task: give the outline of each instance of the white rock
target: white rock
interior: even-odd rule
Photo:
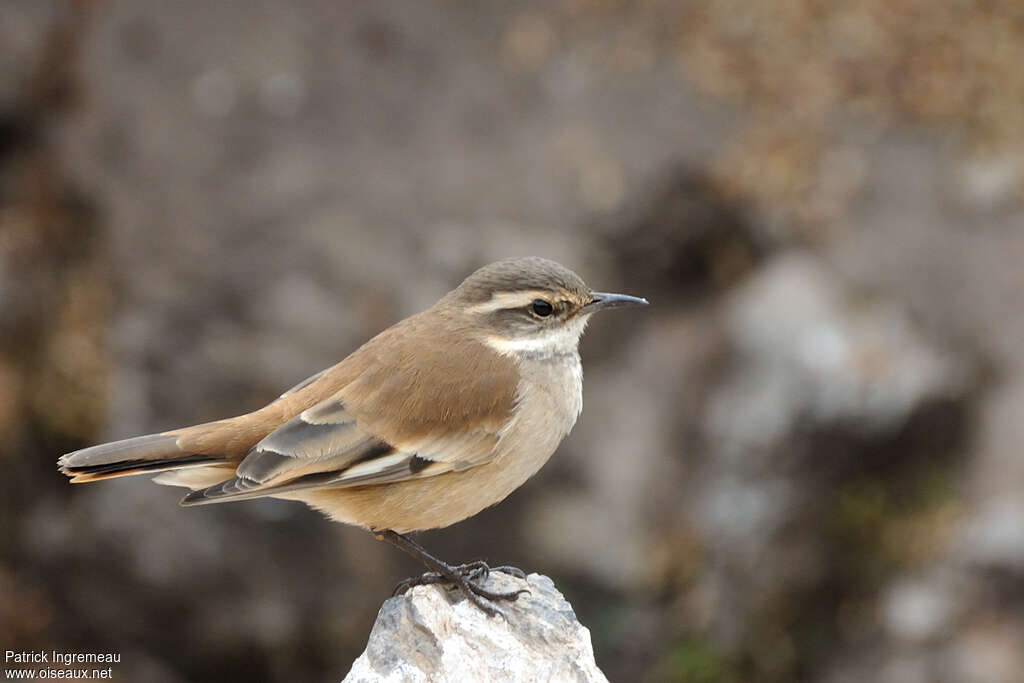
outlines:
[[[440,683],[460,681],[554,681],[607,682],[606,678],[596,665],[588,629],[579,623],[570,605],[546,576],[531,573],[525,581],[493,571],[486,584],[490,590],[505,591],[526,587],[532,592],[520,596],[517,601],[497,604],[505,616],[490,617],[456,592],[433,586],[421,586],[385,602],[380,611],[365,651],[355,662],[345,679],[345,683],[417,681]]]

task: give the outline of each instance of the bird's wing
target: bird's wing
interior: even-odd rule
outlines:
[[[364,356],[365,370],[339,392],[293,417],[256,444],[239,464],[234,478],[187,495],[182,504],[192,505],[267,496],[303,489],[369,486],[427,477],[479,466],[494,457],[501,429],[513,407],[518,374],[501,360],[452,375],[460,362],[458,350],[444,359],[406,349],[408,354]],[[432,380],[426,386],[416,368],[431,367]],[[412,394],[419,396],[419,401],[409,400]],[[463,378],[453,383],[453,376]]]
[[[304,389],[316,381],[329,372],[330,368],[320,371],[306,378],[297,384],[281,394],[279,398],[285,398],[291,396]]]

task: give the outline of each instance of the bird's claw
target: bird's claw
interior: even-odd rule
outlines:
[[[490,567],[485,561],[476,561],[465,564],[445,567],[448,571],[438,571],[428,572],[416,577],[411,577],[400,582],[395,587],[393,595],[403,594],[415,586],[445,584],[453,588],[457,588],[475,605],[490,616],[505,614],[485,601],[515,601],[521,594],[530,593],[529,589],[521,589],[505,592],[495,592],[484,587],[481,582],[487,579],[491,571],[498,571],[520,579],[526,580],[526,573],[517,568],[508,566]]]

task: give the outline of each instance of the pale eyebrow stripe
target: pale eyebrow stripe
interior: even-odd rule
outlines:
[[[474,313],[488,313],[506,309],[522,307],[528,305],[535,299],[540,298],[550,301],[551,293],[544,290],[527,290],[529,291],[503,292],[495,292],[488,301],[471,306],[467,310]]]

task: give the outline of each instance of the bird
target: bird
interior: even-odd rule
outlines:
[[[451,526],[501,501],[535,474],[548,460],[573,427],[582,409],[582,367],[577,346],[592,314],[610,308],[647,305],[646,298],[591,290],[577,273],[550,259],[533,256],[505,259],[479,268],[432,306],[385,329],[335,365],[309,377],[258,410],[230,418],[84,448],[59,457],[58,468],[76,484],[130,475],[155,474],[156,483],[191,488],[180,504],[194,506],[266,497],[301,501],[340,522],[361,527],[419,560],[429,572],[398,584],[396,594],[418,584],[441,583],[459,590],[489,616],[501,612],[491,603],[516,599],[524,590],[501,593],[486,589],[483,580],[492,569],[483,561],[451,566],[432,554],[408,536],[414,532]],[[494,568],[523,578],[526,574],[513,567]]]

